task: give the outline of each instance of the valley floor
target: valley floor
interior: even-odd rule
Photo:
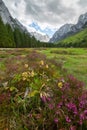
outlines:
[[[87,48],[66,48],[68,49],[64,48],[66,49],[62,48],[55,48],[50,49],[42,49],[41,52],[45,54],[48,58],[53,58],[58,61],[60,61],[63,65],[64,68],[67,69],[68,73],[71,74],[72,74],[79,79],[84,82],[85,82],[86,86],[87,84],[87,77],[86,79],[87,75]]]
[[[86,81],[87,73],[87,49],[61,48],[30,48],[32,49],[26,48],[1,48],[0,51],[0,130],[55,130],[72,130],[70,129],[77,130],[87,130],[87,89],[84,88],[87,87],[87,79]]]
[[[23,65],[25,61],[26,63],[26,57],[31,51],[35,50],[44,54],[50,59],[54,59],[62,64],[63,68],[67,69],[67,72],[70,74],[72,74],[79,79],[87,84],[87,78],[86,80],[87,74],[87,49],[85,48],[66,48],[68,49],[60,48],[42,48],[32,49],[28,49],[26,48],[22,49],[18,48],[20,49],[1,48],[0,51],[0,79],[3,80],[7,77],[6,73],[10,70],[10,71],[14,71],[14,69],[18,71],[18,66],[21,66],[19,67],[21,70],[22,66],[22,63]],[[9,65],[10,63],[10,67]]]

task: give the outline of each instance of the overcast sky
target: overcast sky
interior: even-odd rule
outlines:
[[[45,33],[49,35],[51,37],[54,32],[61,26],[67,23],[76,23],[79,16],[79,15],[84,13],[87,12],[87,0],[3,0],[8,8],[10,12],[13,17],[18,19],[22,24],[26,26],[29,31],[36,31],[41,33]]]

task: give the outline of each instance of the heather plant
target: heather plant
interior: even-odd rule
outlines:
[[[7,119],[8,125],[7,129],[18,130],[55,130],[86,130],[87,128],[87,90],[85,89],[84,88],[84,84],[71,75],[67,75],[63,74],[63,70],[62,69],[61,64],[57,63],[52,60],[48,60],[43,56],[41,56],[34,51],[31,55],[27,55],[27,59],[29,58],[23,66],[23,70],[19,72],[21,73],[17,73],[9,80],[8,80],[7,84],[0,88],[0,108],[1,116],[6,117],[4,116],[8,117]],[[37,57],[38,58],[34,61],[35,57]]]

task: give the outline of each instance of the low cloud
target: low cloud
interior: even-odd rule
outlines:
[[[64,24],[69,23],[76,23],[79,16],[87,11],[87,0],[72,0],[74,1],[66,0],[3,0],[8,8],[13,17],[15,17],[22,23],[27,27],[34,22],[35,23],[37,23],[42,30],[45,30],[47,28],[49,30],[54,30],[55,32],[55,28],[58,28]],[[33,27],[31,27],[31,30],[37,30]],[[30,28],[29,26],[28,30]]]
[[[81,7],[87,7],[87,0],[79,0],[78,3]]]

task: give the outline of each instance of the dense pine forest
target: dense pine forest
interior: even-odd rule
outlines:
[[[16,48],[31,47],[29,48],[36,47],[52,47],[55,45],[51,43],[52,44],[49,43],[41,42],[37,40],[36,39],[34,36],[30,36],[29,33],[24,32],[17,28],[16,28],[13,30],[9,24],[7,24],[5,25],[2,20],[0,17],[0,47],[7,48],[7,47]]]

